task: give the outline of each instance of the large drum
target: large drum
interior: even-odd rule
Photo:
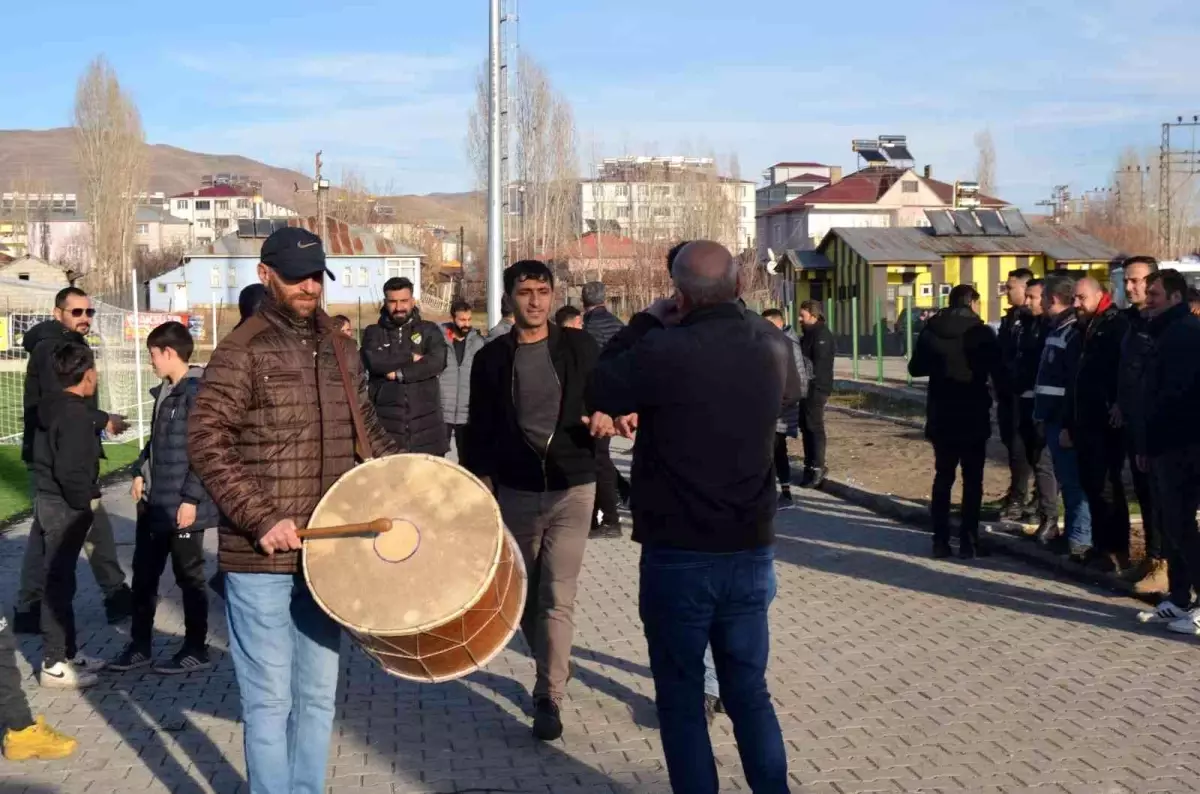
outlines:
[[[315,601],[392,675],[419,682],[441,682],[456,679],[483,667],[506,646],[519,625],[526,594],[526,569],[516,544],[504,527],[498,507],[490,491],[468,471],[442,458],[421,454],[401,454],[369,461],[344,474],[324,495],[310,519],[309,527],[332,527],[384,518],[392,521],[390,532],[305,540],[303,556],[304,572]]]

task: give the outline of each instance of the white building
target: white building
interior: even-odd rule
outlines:
[[[294,217],[298,214],[295,210],[266,200],[252,191],[229,184],[218,184],[169,197],[168,210],[170,214],[191,224],[192,241],[198,245],[210,243],[215,239],[236,230],[236,220],[270,217]]]
[[[776,206],[783,204],[822,187],[838,182],[842,177],[842,167],[814,162],[780,162],[769,167],[762,173],[763,183],[756,190],[756,213],[761,213]]]
[[[719,240],[736,253],[755,244],[755,188],[753,182],[719,175],[713,158],[631,156],[605,159],[598,164],[596,178],[581,181],[580,189],[580,233],[596,232],[617,234],[643,240],[671,240],[696,233],[694,229],[712,222],[712,217],[728,210],[735,228],[723,235],[728,239]]]

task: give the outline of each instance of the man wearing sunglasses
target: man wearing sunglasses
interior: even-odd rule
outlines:
[[[22,343],[29,356],[24,387],[24,432],[22,442],[22,458],[26,465],[31,465],[38,404],[44,394],[61,390],[53,365],[53,352],[65,344],[73,342],[85,344],[95,312],[88,295],[77,287],[66,287],[56,294],[53,318],[31,327],[25,334]],[[85,551],[98,584],[103,592],[107,618],[110,623],[119,623],[130,614],[131,594],[118,560],[110,521],[106,512],[97,505],[93,526],[88,534]],[[43,544],[41,528],[35,513],[22,568],[20,588],[14,615],[14,632],[40,634],[40,605],[44,582]],[[127,426],[122,416],[99,411],[96,396],[87,399],[94,417],[97,446],[103,429],[113,436],[125,431]],[[92,660],[76,658],[75,663],[89,669],[101,664]]]

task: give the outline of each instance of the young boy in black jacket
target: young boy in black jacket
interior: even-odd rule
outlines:
[[[164,380],[150,391],[155,400],[150,435],[134,467],[132,494],[138,508],[134,561],[131,641],[108,668],[123,672],[149,666],[158,587],[169,555],[183,598],[185,634],[184,646],[171,658],[154,666],[156,673],[182,674],[211,668],[207,647],[207,624],[208,602],[205,588],[203,538],[204,529],[217,525],[217,509],[191,467],[187,451],[187,423],[204,375],[203,368],[188,365],[195,345],[187,328],[174,320],[155,327],[146,338],[154,373]]]
[[[32,455],[36,492],[36,512],[42,528],[45,591],[41,607],[41,623],[44,645],[40,682],[43,687],[84,688],[97,683],[95,671],[104,665],[77,654],[73,603],[76,587],[76,565],[94,515],[95,504],[99,498],[99,446],[96,442],[94,413],[88,401],[96,392],[97,374],[93,352],[84,344],[69,341],[51,352],[52,369],[63,390],[44,394],[37,406],[37,422]]]

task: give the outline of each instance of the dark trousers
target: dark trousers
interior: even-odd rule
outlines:
[[[467,425],[462,425],[446,424],[447,438],[447,447],[452,439],[453,440],[455,449],[461,462],[464,440]]]
[[[21,687],[22,677],[16,663],[16,645],[12,628],[0,617],[0,737],[7,730],[20,731],[32,725],[34,721],[28,702]]]
[[[93,518],[93,510],[75,510],[59,497],[38,493],[36,509],[41,528],[42,554],[45,574],[41,613],[41,625],[43,636],[43,664],[47,667],[75,657],[77,653],[73,600],[76,592],[76,566]]]
[[[1170,601],[1184,609],[1190,604],[1192,588],[1200,592],[1200,528],[1197,523],[1196,513],[1200,506],[1200,445],[1168,452],[1150,459],[1150,479],[1154,497],[1156,497],[1168,566]]]
[[[1141,471],[1136,464],[1136,454],[1132,442],[1127,439],[1126,451],[1131,464],[1133,487],[1141,512],[1146,558],[1163,559],[1165,554],[1163,534],[1156,505],[1156,496],[1153,491],[1149,473]]]
[[[592,525],[597,523],[597,510],[604,515],[602,520],[605,525],[619,525],[619,501],[618,482],[619,474],[611,458],[611,438],[602,438],[595,441],[596,485],[595,502],[592,517]]]
[[[782,794],[789,791],[786,749],[764,676],[770,652],[768,608],[776,593],[773,546],[728,554],[715,554],[643,546],[641,555],[639,609],[647,639],[664,754],[673,791],[688,794],[718,794],[718,776],[704,710],[705,652],[710,642],[723,705],[732,722],[745,777],[753,794]]]
[[[182,593],[185,628],[185,644],[189,649],[200,650],[206,647],[208,624],[208,599],[205,587],[205,564],[203,546],[203,531],[190,533],[157,532],[150,529],[143,517],[139,516],[137,525],[133,567],[131,640],[142,650],[148,653],[151,647],[160,580],[169,556],[171,561],[176,582]]]
[[[1019,403],[1020,398],[1009,395],[997,395],[997,422],[1000,438],[1006,449],[1010,481],[1007,498],[1023,506],[1028,502],[1032,467],[1029,461],[1029,452],[1026,448],[1026,435],[1021,432],[1021,407]]]
[[[956,478],[957,470],[961,465],[963,482],[960,538],[973,541],[977,538],[982,501],[984,467],[986,456],[986,439],[968,440],[958,438],[934,439],[935,471],[931,501],[931,514],[935,542],[948,542],[950,534],[950,516],[951,492]]]
[[[824,469],[826,458],[826,434],[824,413],[828,395],[824,394],[812,394],[800,403],[799,423],[804,452],[804,464],[806,469]]]
[[[1033,419],[1033,408],[1034,400],[1030,398],[1018,398],[1017,413],[1017,432],[1020,437],[1021,450],[1024,455],[1026,471],[1032,471],[1035,485],[1039,516],[1044,519],[1056,520],[1058,516],[1058,487],[1051,453],[1047,446],[1044,427]],[[1028,500],[1028,475],[1013,482],[1020,483],[1022,488],[1013,495],[1024,505]]]
[[[791,468],[787,445],[787,434],[776,432],[774,448],[774,464],[777,477],[781,489],[789,489],[791,482]]]
[[[1126,455],[1124,434],[1120,431],[1109,427],[1082,426],[1076,429],[1071,438],[1076,448],[1081,484],[1087,498],[1092,521],[1093,547],[1101,553],[1127,555],[1129,551],[1129,511],[1123,483],[1123,473]]]

